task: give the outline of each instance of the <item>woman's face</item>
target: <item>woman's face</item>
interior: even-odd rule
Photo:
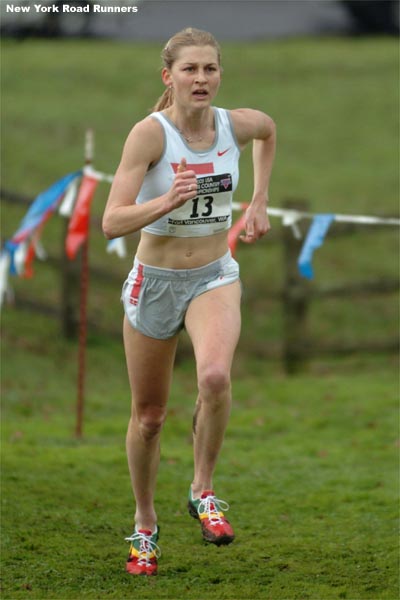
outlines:
[[[165,85],[172,85],[174,92],[174,98],[177,103],[192,108],[203,108],[209,106],[216,95],[218,91],[221,79],[221,71],[218,61],[218,55],[216,50],[211,46],[186,46],[181,49],[176,60],[172,66],[171,70],[163,69],[162,76]]]

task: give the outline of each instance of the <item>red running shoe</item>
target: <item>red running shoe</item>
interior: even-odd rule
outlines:
[[[136,575],[156,575],[157,571],[157,559],[161,556],[161,551],[157,544],[159,533],[158,526],[153,534],[150,530],[140,529],[135,528],[134,533],[124,540],[131,542],[129,553],[126,565],[126,570],[129,574]]]
[[[233,541],[235,536],[232,527],[229,522],[224,516],[222,510],[229,510],[229,505],[222,500],[216,498],[214,491],[208,490],[203,492],[200,499],[193,499],[191,487],[189,491],[188,509],[191,516],[200,520],[203,538],[206,541],[218,545],[225,545],[229,544]]]

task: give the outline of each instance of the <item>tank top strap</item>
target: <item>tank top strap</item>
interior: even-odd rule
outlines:
[[[149,115],[149,117],[156,119],[161,125],[166,133],[177,133],[177,131],[166,116],[163,115],[162,112],[154,112]]]
[[[219,125],[218,130],[224,135],[231,138],[240,154],[241,151],[236,135],[231,117],[229,110],[223,108],[219,108],[215,107],[215,114],[219,121]]]

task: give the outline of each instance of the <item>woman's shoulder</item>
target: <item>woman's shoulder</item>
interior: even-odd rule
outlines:
[[[135,123],[130,132],[128,137],[141,138],[145,137],[158,138],[162,141],[163,135],[163,129],[161,121],[157,117],[158,113],[151,113],[141,120]]]
[[[249,108],[237,108],[233,109],[217,108],[217,110],[222,117],[226,115],[235,129],[235,132],[240,134],[242,131],[246,131],[251,124],[266,115],[263,113],[261,111]]]
[[[140,158],[140,162],[144,162],[150,164],[158,161],[164,149],[164,136],[162,127],[160,123],[150,115],[148,115],[133,126],[129,133],[125,142],[123,154],[129,158],[136,161]]]
[[[250,108],[238,108],[230,111],[230,115],[237,138],[241,144],[247,144],[250,140],[268,135],[269,131],[272,131],[274,124],[273,120],[269,115],[262,111]]]
[[[247,108],[236,108],[229,111],[231,118],[235,123],[241,124],[245,124],[251,121],[256,120],[262,118],[269,117],[265,113],[257,109]]]
[[[158,149],[163,147],[164,139],[163,129],[161,124],[152,114],[135,123],[128,135],[126,142],[127,147],[132,146],[142,145],[142,149],[147,148],[154,148]]]

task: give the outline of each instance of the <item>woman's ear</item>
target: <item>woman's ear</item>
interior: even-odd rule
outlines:
[[[167,68],[164,67],[162,70],[161,75],[162,80],[165,86],[167,87],[171,87],[172,85],[172,78],[170,72]]]

